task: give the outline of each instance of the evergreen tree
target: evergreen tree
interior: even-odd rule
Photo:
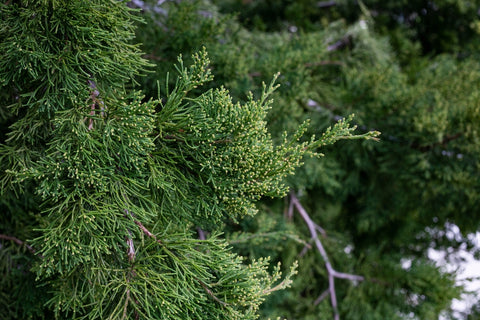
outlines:
[[[345,118],[333,125],[317,139],[313,136],[305,138],[308,122],[301,124],[291,133],[272,138],[267,130],[266,119],[275,85],[274,81],[247,95],[243,101],[235,103],[227,89],[204,87],[212,80],[210,62],[204,50],[195,50],[187,68],[180,57],[175,66],[176,74],[156,74],[160,83],[157,96],[146,96],[135,88],[137,76],[151,67],[134,43],[134,24],[142,20],[122,1],[43,1],[8,1],[0,5],[0,195],[0,248],[2,277],[0,318],[5,319],[253,319],[259,318],[259,306],[270,293],[289,286],[297,264],[289,263],[290,272],[282,279],[279,265],[271,268],[269,258],[262,257],[246,260],[233,251],[221,233],[226,223],[234,224],[257,213],[256,201],[263,197],[283,197],[289,192],[285,180],[302,162],[304,156],[315,156],[317,149],[341,139],[375,138],[376,131],[353,136],[354,127]],[[203,229],[210,231],[208,238],[203,235]]]
[[[478,134],[476,128],[478,124],[478,62],[461,55],[422,56],[422,48],[409,28],[388,29],[382,16],[395,17],[395,11],[370,12],[373,1],[362,7],[355,4],[340,10],[340,1],[328,9],[311,6],[312,24],[300,19],[293,2],[249,1],[217,1],[223,12],[240,12],[240,16],[258,18],[243,21],[224,15],[208,2],[163,3],[161,15],[145,9],[143,15],[150,19],[146,27],[139,27],[147,56],[159,71],[171,68],[170,51],[194,52],[204,44],[212,57],[212,71],[217,82],[226,85],[235,100],[246,101],[245,91],[261,92],[262,84],[273,72],[280,71],[280,88],[274,93],[275,107],[268,115],[268,124],[274,140],[280,141],[284,130],[292,130],[308,118],[313,122],[307,135],[317,134],[340,118],[354,112],[360,130],[379,129],[383,134],[381,143],[361,143],[343,142],[328,150],[326,158],[307,161],[288,182],[293,192],[287,199],[263,201],[260,214],[226,226],[227,237],[238,253],[252,259],[267,255],[286,265],[299,259],[299,273],[291,290],[274,293],[264,304],[261,311],[265,317],[283,317],[289,319],[331,319],[336,316],[345,319],[437,319],[440,314],[448,315],[452,299],[459,298],[462,289],[455,284],[455,272],[448,272],[428,258],[428,248],[447,249],[453,255],[459,249],[474,249],[466,234],[478,230]],[[452,223],[457,224],[463,234],[453,238],[445,237],[445,229]],[[290,8],[271,21],[269,10],[278,10],[282,4]],[[355,12],[354,18],[332,21],[346,11]],[[148,76],[144,81],[146,88],[154,87],[155,77]],[[465,49],[476,44],[464,38]],[[457,51],[453,48],[437,47],[438,51]],[[439,35],[444,26],[437,22]],[[316,224],[315,233],[308,227]],[[380,36],[376,30],[389,37]]]

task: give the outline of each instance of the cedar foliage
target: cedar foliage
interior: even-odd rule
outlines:
[[[479,253],[467,233],[478,230],[479,181],[478,172],[478,101],[479,65],[475,60],[476,10],[467,11],[454,22],[464,29],[458,30],[447,23],[450,11],[479,5],[469,1],[435,1],[440,10],[434,12],[427,7],[429,18],[439,20],[423,27],[420,19],[413,24],[396,20],[400,15],[422,14],[422,2],[408,1],[393,3],[366,1],[364,6],[342,0],[328,8],[316,7],[318,1],[215,1],[218,7],[206,1],[194,1],[161,4],[165,13],[157,14],[147,10],[143,14],[150,23],[138,31],[147,55],[160,71],[169,70],[174,51],[194,52],[203,44],[212,58],[212,69],[216,83],[225,85],[235,100],[246,101],[245,91],[261,92],[261,85],[272,73],[280,71],[280,87],[274,94],[275,108],[268,114],[268,124],[274,140],[280,141],[284,129],[291,131],[308,118],[312,124],[306,135],[317,134],[340,118],[355,112],[357,126],[364,131],[375,129],[382,132],[382,142],[342,142],[327,150],[323,159],[308,159],[287,182],[313,218],[327,233],[321,237],[333,266],[344,272],[362,275],[367,280],[359,282],[336,280],[338,313],[323,294],[329,285],[323,258],[314,248],[306,250],[312,243],[304,222],[295,215],[292,221],[289,215],[291,200],[264,200],[257,218],[227,224],[226,235],[239,254],[253,258],[268,255],[286,265],[299,259],[299,273],[290,290],[275,293],[262,307],[264,317],[315,319],[332,319],[336,314],[344,319],[437,319],[439,315],[461,317],[450,310],[451,299],[460,297],[461,288],[456,285],[454,272],[448,272],[428,258],[428,248],[445,249],[454,258],[459,249]],[[451,223],[456,224],[463,233],[453,238],[445,236]],[[154,78],[147,76],[143,81],[145,88],[154,87]],[[424,42],[432,33],[435,42]],[[459,41],[449,41],[446,32]],[[156,22],[160,22],[161,28],[151,28]]]
[[[135,88],[138,76],[151,68],[134,40],[134,24],[143,20],[122,1],[83,1],[43,0],[39,1],[8,1],[0,4],[0,82],[1,86],[0,187],[0,216],[1,292],[0,318],[5,319],[253,319],[259,318],[259,307],[268,295],[291,284],[291,277],[296,271],[296,262],[289,263],[287,273],[282,280],[280,263],[274,267],[266,256],[245,258],[234,252],[221,232],[227,222],[235,223],[258,212],[255,202],[264,197],[281,197],[287,194],[286,180],[302,163],[304,156],[317,156],[316,150],[340,139],[371,139],[379,134],[373,131],[355,135],[349,119],[336,122],[321,135],[305,137],[308,125],[306,120],[294,129],[273,138],[268,134],[266,118],[271,105],[275,79],[236,102],[226,88],[212,84],[211,65],[205,50],[196,47],[187,65],[181,57],[168,63],[172,73],[151,73],[149,79],[155,79],[159,92],[153,97]],[[208,238],[198,237],[194,228],[204,228],[210,232]]]

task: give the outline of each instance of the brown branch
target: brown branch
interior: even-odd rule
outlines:
[[[328,256],[319,238],[317,233],[317,229],[319,226],[315,224],[301,204],[295,194],[292,191],[291,196],[291,200],[299,213],[303,219],[306,223],[310,232],[312,240],[313,240],[325,263],[328,275],[329,287],[328,289],[333,310],[334,314],[334,319],[339,320],[340,318],[338,310],[338,305],[336,296],[335,285],[335,278],[347,279],[351,281],[363,281],[364,277],[356,275],[339,272],[334,269],[331,264]]]
[[[147,229],[140,221],[136,220],[134,220],[135,224],[137,224],[140,228],[147,236],[152,238],[158,242],[158,243],[163,244],[161,240],[158,240],[156,236]]]
[[[127,310],[129,302],[132,301],[136,304],[138,305],[138,301],[136,299],[132,299],[130,293],[131,292],[129,287],[127,285],[125,304],[124,302],[123,314],[121,319],[127,319]],[[126,279],[128,284],[130,283],[132,278],[136,277],[136,273],[134,269],[134,265],[132,263],[131,266],[130,270],[127,275]],[[137,311],[138,310],[134,310],[135,319],[139,319],[139,315]]]
[[[0,239],[3,239],[12,241],[21,246],[25,245],[24,246],[32,253],[35,254],[35,252],[36,252],[34,248],[27,244],[23,241],[17,238],[12,236],[8,236],[3,234],[0,234]]]
[[[156,236],[149,231],[142,223],[136,220],[134,220],[135,224],[137,224],[140,228],[146,235],[155,239],[156,241]]]
[[[194,278],[197,280],[207,293],[209,295],[217,302],[224,306],[228,306],[229,304],[223,301],[216,297],[213,293],[207,286],[207,285],[197,278]]]
[[[95,115],[96,104],[94,103],[92,104],[91,105],[91,109],[90,116],[94,117],[93,116]],[[88,129],[89,131],[93,129],[93,118],[91,118],[89,120],[89,124]]]
[[[455,140],[461,137],[462,135],[462,133],[457,133],[453,135],[446,135],[444,139],[442,140],[441,144],[444,145],[451,141]]]

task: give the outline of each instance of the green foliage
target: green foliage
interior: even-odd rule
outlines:
[[[394,46],[398,53],[407,54],[404,50],[412,50],[408,55],[409,59],[414,59],[420,49],[423,54],[457,53],[462,56],[469,55],[477,55],[479,42],[478,41],[479,21],[478,10],[480,6],[480,1],[460,0],[412,1],[408,0],[396,1],[366,0],[362,1],[346,0],[327,1],[307,0],[280,0],[276,1],[268,0],[246,1],[240,0],[214,1],[223,13],[238,13],[239,19],[243,25],[252,30],[271,31],[285,30],[293,27],[309,32],[313,32],[326,27],[335,20],[344,19],[350,24],[368,16],[373,17],[375,24],[375,29],[382,34],[390,37]]]
[[[428,258],[428,248],[455,250],[473,247],[465,233],[478,230],[479,184],[479,95],[475,88],[480,81],[479,64],[474,60],[478,19],[473,1],[397,2],[303,1],[172,1],[159,3],[149,0],[136,12],[120,1],[8,1],[0,6],[0,211],[0,273],[0,319],[90,318],[95,319],[254,319],[259,318],[306,319],[436,319],[441,315],[456,318],[449,305],[463,290],[455,284],[455,273],[438,267]],[[291,189],[318,228],[317,240],[286,196]],[[337,306],[332,302],[331,271],[326,263],[345,276],[334,278]],[[451,239],[443,229],[454,223],[464,233]],[[377,140],[378,131],[382,132],[381,141],[336,142],[341,139]],[[318,239],[326,252],[318,250]]]
[[[264,196],[281,197],[287,194],[286,177],[293,174],[305,156],[315,156],[318,148],[342,139],[368,139],[377,137],[377,131],[355,136],[349,118],[332,125],[317,140],[313,135],[305,140],[308,122],[301,124],[290,134],[282,133],[279,143],[268,134],[266,118],[275,84],[263,85],[260,95],[248,94],[246,101],[236,102],[225,88],[201,88],[213,78],[205,49],[193,55],[191,67],[185,67],[181,58],[175,67],[177,76],[155,75],[165,84],[164,97],[147,96],[131,88],[136,76],[149,64],[141,58],[137,46],[130,43],[134,32],[132,21],[140,21],[123,2],[15,1],[1,5],[0,39],[1,115],[2,126],[0,145],[0,207],[3,213],[0,219],[0,268],[4,273],[0,295],[6,298],[1,315],[5,319],[27,318],[86,319],[258,319],[260,305],[270,293],[290,286],[297,264],[289,260],[290,269],[282,281],[280,263],[272,269],[268,258],[262,256],[246,260],[233,251],[219,233],[226,222],[235,221],[258,212],[255,203]],[[196,227],[208,228],[212,233],[208,239],[197,239],[191,230]],[[177,12],[172,24],[181,22],[182,15]]]
[[[321,238],[333,266],[338,271],[366,276],[366,281],[355,283],[339,279],[335,283],[341,319],[378,319],[403,318],[434,319],[449,313],[450,300],[459,296],[462,289],[455,285],[454,274],[432,264],[427,254],[430,247],[455,249],[472,246],[465,237],[458,241],[447,238],[440,232],[448,222],[457,224],[464,233],[478,230],[478,164],[477,103],[478,63],[473,59],[465,59],[466,55],[475,53],[472,34],[464,29],[454,41],[446,40],[445,32],[458,32],[447,23],[448,2],[435,2],[440,11],[427,13],[437,22],[409,24],[396,19],[401,15],[420,14],[425,3],[404,2],[392,3],[365,1],[363,6],[340,0],[328,8],[315,6],[319,1],[254,1],[220,1],[217,7],[201,2],[161,6],[167,10],[188,10],[192,18],[178,21],[179,26],[169,26],[168,30],[196,30],[203,24],[217,24],[213,36],[196,38],[210,53],[215,84],[224,84],[235,101],[248,102],[247,91],[261,97],[263,81],[268,82],[271,74],[281,71],[277,81],[280,85],[273,95],[274,105],[266,118],[274,141],[281,142],[284,131],[292,132],[308,118],[310,125],[302,141],[314,134],[318,136],[337,120],[355,112],[355,122],[361,132],[377,130],[383,133],[381,142],[344,142],[322,149],[326,157],[319,159],[305,159],[304,163],[286,183],[301,196],[301,202],[314,220],[327,231]],[[263,316],[310,319],[331,319],[334,312],[328,297],[316,305],[315,300],[328,288],[328,277],[322,257],[313,248],[304,253],[305,242],[309,242],[308,230],[297,216],[282,218],[289,210],[289,200],[265,200],[257,218],[228,223],[225,230],[236,251],[252,259],[266,255],[286,265],[299,258],[299,275],[288,292],[275,292],[262,307]],[[458,23],[475,25],[475,10],[459,16]],[[160,56],[151,39],[145,41],[144,51]],[[161,71],[169,67],[170,60],[152,60]],[[238,12],[238,20],[220,15],[218,7],[223,12]],[[436,52],[455,52],[461,55],[432,55]],[[154,86],[155,78],[146,76],[147,86]],[[427,35],[435,35],[435,42],[424,41]],[[162,42],[163,50],[170,52],[169,42]],[[455,12],[461,1],[451,2]],[[198,14],[207,7],[209,15]],[[405,261],[411,261],[411,267],[405,268]],[[148,24],[145,34],[153,32]],[[195,50],[187,45],[185,51]],[[333,22],[338,16],[345,19]]]
[[[102,93],[110,95],[115,89],[119,89],[132,80],[139,69],[145,66],[145,61],[139,58],[139,51],[129,43],[133,36],[133,28],[132,23],[135,19],[123,3],[116,1],[75,2],[71,4],[63,1],[24,1],[2,6],[2,18],[0,24],[0,62],[0,84],[9,88],[11,93],[18,94],[23,106],[51,114],[72,104],[72,97],[86,99],[89,95],[85,83],[93,79],[97,82]]]

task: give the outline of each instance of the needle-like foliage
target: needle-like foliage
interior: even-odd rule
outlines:
[[[167,80],[165,93],[156,99],[145,98],[141,91],[132,90],[134,76],[149,66],[132,43],[134,17],[123,1],[51,1],[8,1],[0,6],[0,82],[2,93],[0,104],[2,127],[0,145],[0,209],[1,269],[4,275],[0,293],[5,299],[0,314],[1,319],[31,318],[118,319],[257,319],[259,306],[270,293],[290,285],[296,264],[282,281],[279,265],[269,272],[269,258],[246,261],[233,253],[219,232],[224,222],[256,214],[255,202],[264,196],[279,197],[286,195],[285,178],[300,166],[305,155],[315,155],[316,148],[344,138],[373,138],[376,132],[354,137],[349,121],[341,121],[317,139],[302,140],[307,122],[291,135],[285,134],[281,144],[275,144],[267,131],[266,115],[273,102],[268,98],[276,88],[273,80],[256,99],[251,93],[245,103],[235,103],[225,88],[202,90],[201,86],[212,79],[209,61],[205,51],[194,54],[191,67],[184,67],[181,57],[178,62],[175,86],[171,89]],[[191,231],[196,227],[207,227],[213,232],[208,239],[200,239]]]

